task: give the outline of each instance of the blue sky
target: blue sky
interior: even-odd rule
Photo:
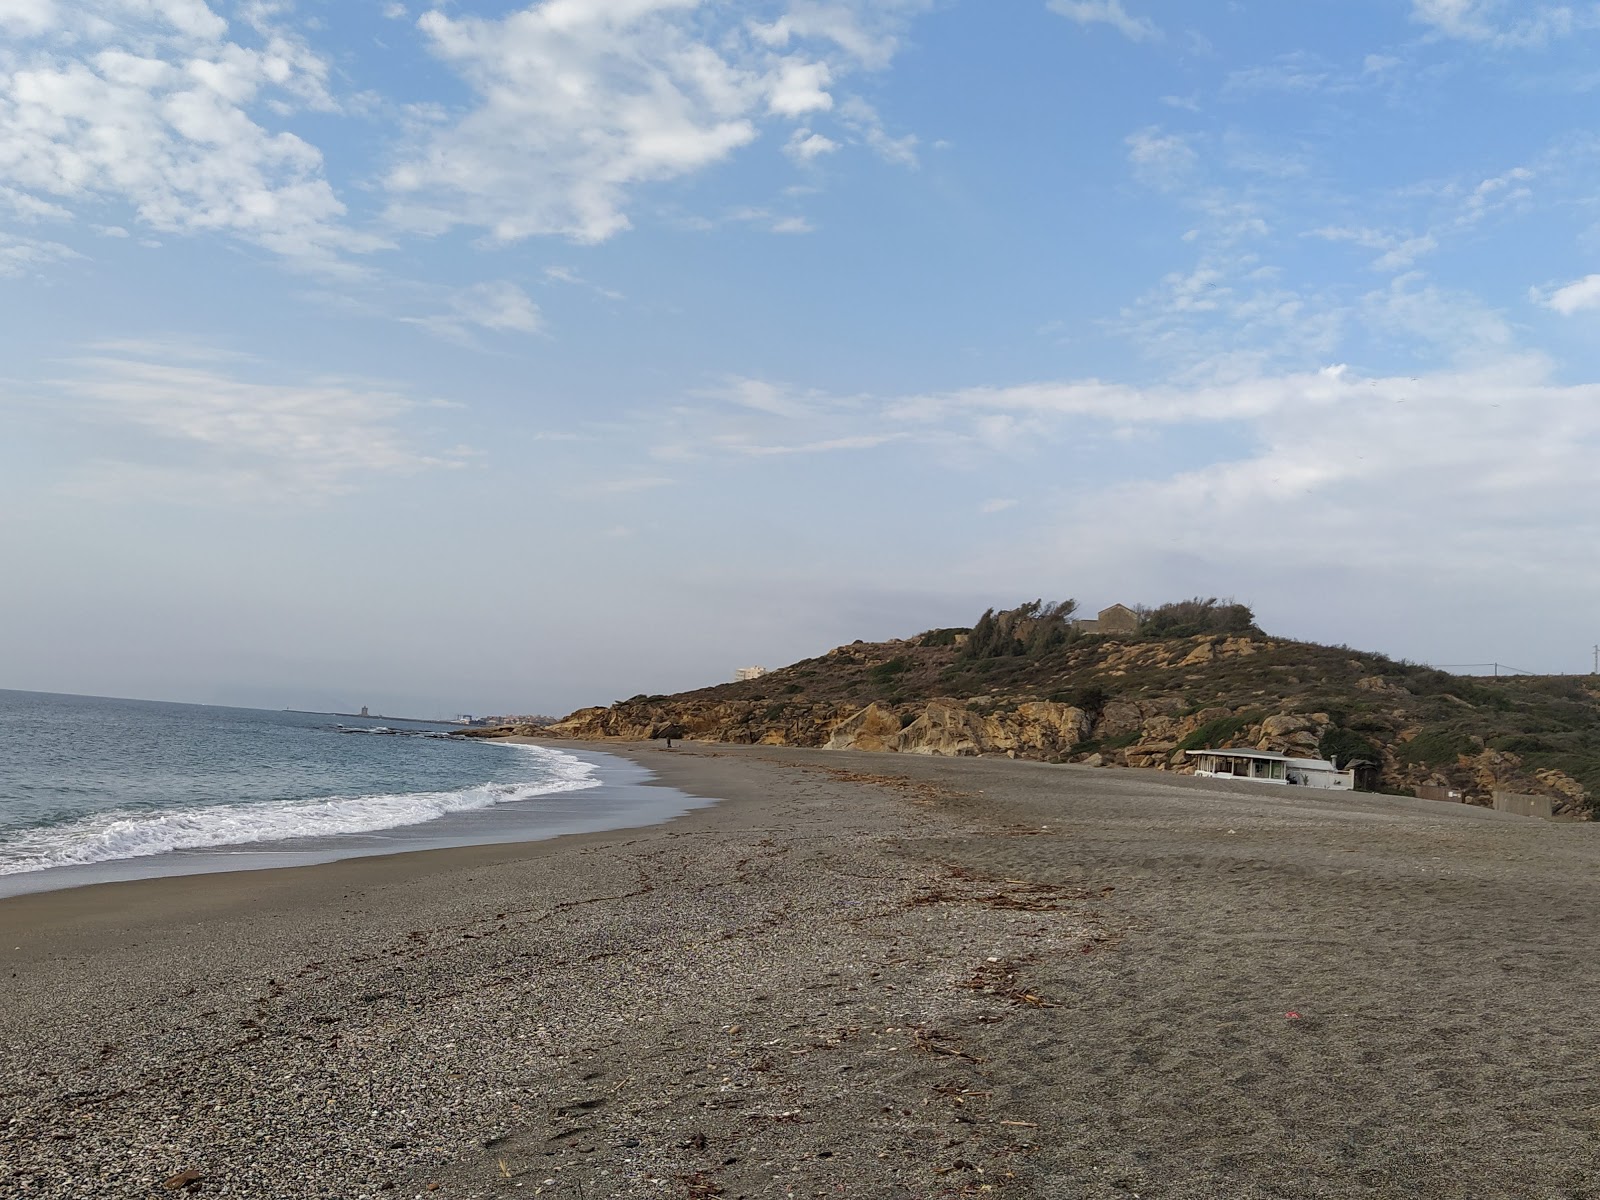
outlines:
[[[1460,0],[1246,0],[1210,6],[1148,0],[548,0],[530,5],[297,0],[0,0],[0,557],[0,686],[267,705],[546,711],[717,681],[746,663],[779,665],[849,639],[906,635],[1025,598],[1075,596],[1087,607],[1215,593],[1251,602],[1268,630],[1431,661],[1584,671],[1596,639],[1596,453],[1600,448],[1599,6]]]

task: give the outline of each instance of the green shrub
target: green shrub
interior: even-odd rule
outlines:
[[[905,656],[899,656],[870,668],[868,673],[875,682],[886,683],[909,668],[912,664]]]
[[[1323,735],[1318,744],[1319,755],[1325,759],[1335,761],[1342,767],[1356,761],[1365,761],[1380,765],[1383,761],[1381,753],[1370,741],[1347,729],[1330,727]]]
[[[1221,748],[1235,738],[1245,729],[1261,720],[1262,714],[1253,712],[1235,716],[1222,717],[1201,726],[1179,742],[1178,748],[1183,751]]]
[[[1490,739],[1487,744],[1489,748],[1499,751],[1520,754],[1547,752],[1554,751],[1558,748],[1541,737],[1530,735],[1508,735]]]
[[[1177,638],[1210,635],[1246,634],[1258,631],[1255,625],[1253,612],[1247,605],[1210,598],[1195,597],[1188,600],[1164,604],[1146,613],[1138,631],[1143,636],[1153,638]]]
[[[1396,749],[1396,756],[1402,763],[1435,767],[1454,765],[1460,755],[1472,753],[1475,748],[1469,736],[1459,731],[1442,729],[1427,729]]]
[[[969,633],[970,629],[955,627],[932,630],[924,633],[919,640],[918,644],[922,647],[930,648],[956,645],[960,635]]]
[[[986,610],[972,630],[961,652],[961,658],[974,662],[1011,657],[1037,658],[1067,643],[1072,636],[1071,617],[1076,610],[1076,601],[1069,599],[1059,602],[1032,601],[1010,610]]]

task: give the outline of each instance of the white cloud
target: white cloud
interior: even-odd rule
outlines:
[[[814,395],[796,395],[794,390],[765,380],[742,377],[733,377],[720,387],[699,393],[701,397],[720,401],[754,412],[790,419],[812,419],[820,412],[815,403],[820,397]]]
[[[852,67],[884,65],[895,44],[886,30],[909,4],[889,4],[889,16],[865,17],[873,7],[799,3],[775,23],[723,25],[695,0],[615,0],[604,4],[546,0],[497,19],[429,11],[417,23],[434,54],[458,72],[476,95],[472,107],[458,116],[419,111],[415,143],[387,176],[388,220],[397,227],[432,234],[463,225],[484,228],[499,242],[553,234],[593,243],[628,229],[634,194],[645,185],[688,176],[723,161],[760,137],[762,123],[838,111],[844,123],[884,156],[906,158],[914,141],[890,139],[862,105],[837,103],[831,88]],[[793,142],[791,152],[808,158],[826,152],[832,139]]]
[[[1050,0],[1048,7],[1053,11],[1081,25],[1106,24],[1134,41],[1152,40],[1161,37],[1160,29],[1148,18],[1131,16],[1123,6],[1122,0]]]
[[[1188,140],[1181,135],[1164,132],[1159,126],[1150,126],[1130,134],[1125,140],[1129,158],[1136,175],[1146,182],[1164,188],[1176,186],[1191,172],[1198,162],[1198,156]]]
[[[1433,253],[1439,246],[1437,238],[1431,234],[1411,235],[1399,234],[1368,228],[1330,226],[1311,231],[1310,235],[1328,241],[1349,242],[1381,253],[1371,264],[1372,269],[1380,271],[1398,271],[1409,270],[1417,260]]]
[[[1193,466],[1167,478],[1127,482],[1077,499],[1060,512],[1060,542],[1071,545],[1074,559],[1102,572],[1185,574],[1257,596],[1277,588],[1307,620],[1306,577],[1336,581],[1340,604],[1377,581],[1413,596],[1437,579],[1446,594],[1514,578],[1521,595],[1584,594],[1600,583],[1593,565],[1574,559],[1571,548],[1600,536],[1600,512],[1592,503],[1592,461],[1600,449],[1600,387],[1552,384],[1539,360],[1512,360],[1477,369],[1409,377],[1361,377],[1349,372],[1327,385],[1315,403],[1279,403],[1221,460],[1197,447]],[[1219,563],[1209,553],[1219,530],[1248,531],[1251,551],[1247,561]],[[1301,588],[1285,585],[1284,575],[1301,575]]]
[[[752,443],[737,435],[727,435],[714,439],[715,445],[722,450],[741,455],[760,457],[852,451],[873,449],[903,438],[905,434],[884,433],[880,434],[865,434],[789,444],[764,444]]]
[[[799,162],[810,162],[823,155],[838,150],[838,142],[804,127],[794,131],[785,147],[785,153]]]
[[[1548,307],[1564,316],[1600,307],[1600,274],[1592,274],[1556,289],[1544,297],[1535,292],[1534,298]]]
[[[29,36],[40,34],[53,28],[59,19],[54,0],[0,0],[0,30],[6,30],[14,35]]]
[[[379,243],[344,226],[345,207],[324,177],[321,152],[283,126],[286,113],[331,107],[328,64],[297,36],[277,26],[269,5],[245,5],[237,34],[201,0],[94,0],[62,6],[10,2],[8,22],[16,35],[0,54],[0,188],[49,208],[52,218],[122,203],[145,228],[165,233],[224,233],[307,265],[333,266],[343,253],[374,249]]]
[[[374,477],[461,465],[468,453],[460,448],[432,451],[418,448],[408,424],[426,405],[400,392],[372,383],[335,379],[284,383],[264,380],[261,364],[166,348],[123,345],[74,361],[75,375],[51,382],[61,410],[88,430],[114,434],[119,450],[73,480],[69,490],[104,497],[122,496],[129,487],[152,490],[165,497],[189,500],[320,499],[353,490]]]
[[[1362,316],[1381,338],[1404,341],[1413,350],[1419,343],[1456,361],[1478,361],[1507,354],[1516,343],[1512,329],[1503,315],[1486,307],[1476,296],[1424,282],[1418,274],[1396,276],[1387,288],[1367,294],[1362,301]]]
[[[1481,181],[1466,197],[1454,224],[1455,229],[1469,228],[1504,210],[1523,206],[1533,199],[1534,193],[1529,184],[1535,177],[1534,172],[1526,167],[1515,167],[1498,176]]]
[[[858,0],[854,3],[822,2],[815,0],[793,0],[785,14],[771,23],[752,22],[750,29],[757,40],[776,49],[804,39],[824,39],[864,66],[874,69],[887,68],[898,48],[897,33],[900,19],[906,14],[926,7],[926,0]]]
[[[1439,35],[1501,48],[1537,48],[1600,24],[1600,16],[1593,7],[1580,9],[1565,5],[1531,8],[1519,0],[1412,0],[1412,19],[1429,27]]]
[[[550,266],[545,268],[544,275],[547,280],[578,287],[591,291],[608,300],[619,301],[626,298],[622,292],[598,285],[579,275],[570,268],[559,266]]]
[[[57,242],[21,236],[0,231],[0,277],[23,275],[52,264],[83,257],[69,247]]]
[[[840,107],[840,116],[845,125],[855,132],[863,143],[885,161],[913,169],[919,166],[917,151],[919,140],[915,135],[904,135],[897,138],[887,133],[881,117],[873,106],[858,97],[850,97]]]
[[[542,331],[543,321],[539,308],[520,287],[507,281],[494,281],[453,290],[448,297],[448,311],[418,318],[401,318],[404,322],[418,325],[442,337],[465,344],[473,344],[472,331],[477,330],[499,333],[533,334]]]
[[[831,81],[831,71],[826,63],[790,58],[777,65],[769,86],[768,108],[771,112],[790,117],[801,116],[809,112],[829,110],[833,107],[833,98],[826,89]]]
[[[659,476],[634,476],[596,482],[583,489],[584,494],[598,496],[623,496],[673,485],[675,481],[671,478]]]
[[[1178,547],[1203,556],[1219,530],[1248,531],[1255,571],[1230,562],[1237,588],[1251,588],[1287,568],[1325,568],[1354,577],[1369,569],[1421,578],[1440,570],[1454,577],[1463,561],[1543,577],[1570,570],[1572,546],[1600,536],[1600,511],[1592,503],[1594,458],[1600,454],[1600,384],[1560,385],[1543,358],[1510,354],[1465,367],[1404,375],[1367,375],[1340,365],[1313,371],[1255,375],[1222,384],[1136,386],[1084,379],[972,388],[922,395],[808,400],[839,434],[823,443],[789,442],[745,429],[711,438],[712,447],[740,454],[858,449],[892,433],[946,457],[961,451],[974,479],[992,479],[997,471],[1021,478],[1029,461],[1051,462],[1129,429],[1165,450],[1155,458],[1184,465],[1123,482],[1073,488],[1069,472],[1053,466],[1047,476],[1059,497],[1054,514],[1062,543],[1074,546],[1073,561],[1094,566],[1166,559]],[[983,514],[1008,509],[1006,500],[973,498]],[[1600,585],[1600,569],[1589,566],[1586,586]]]
[[[1322,90],[1335,83],[1334,75],[1327,66],[1304,52],[1295,52],[1272,64],[1241,69],[1230,72],[1224,81],[1223,90],[1227,92],[1310,92]]]
[[[740,224],[760,227],[771,233],[789,235],[810,233],[815,231],[815,227],[804,216],[779,214],[768,208],[759,206],[744,206],[728,210],[715,219],[703,217],[692,217],[683,222],[686,227],[696,232],[709,232],[729,224]]]
[[[995,498],[983,502],[979,508],[980,514],[991,515],[1014,508],[1018,503],[1017,499],[1003,498]]]

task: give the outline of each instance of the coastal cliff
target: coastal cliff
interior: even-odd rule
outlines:
[[[1420,785],[1457,791],[1469,803],[1489,805],[1496,790],[1548,796],[1559,816],[1588,819],[1600,794],[1600,680],[1584,676],[1470,679],[1368,653],[1272,637],[1255,628],[1246,609],[1197,601],[1155,610],[1183,609],[1186,620],[1148,619],[1138,631],[1115,637],[1082,632],[1048,605],[988,614],[971,630],[941,630],[883,643],[856,642],[756,678],[669,696],[637,696],[606,707],[584,708],[537,732],[556,738],[636,741],[663,738],[953,756],[990,755],[1180,772],[1190,770],[1189,749],[1243,747],[1357,765],[1363,787],[1409,794]]]

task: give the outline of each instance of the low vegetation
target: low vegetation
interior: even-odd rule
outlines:
[[[637,697],[616,706],[617,720],[633,730],[694,725],[685,714],[718,712],[713,739],[821,744],[843,717],[876,704],[902,729],[910,727],[931,701],[950,701],[985,721],[1023,721],[1025,707],[1042,703],[1083,713],[1083,734],[1039,752],[1024,746],[1016,752],[1070,762],[1099,755],[1101,761],[1178,768],[1188,750],[1252,744],[1363,765],[1365,780],[1384,789],[1406,791],[1422,782],[1448,785],[1483,803],[1496,787],[1563,795],[1571,805],[1593,806],[1600,795],[1600,677],[1467,678],[1370,652],[1274,638],[1260,630],[1247,604],[1201,597],[1141,609],[1138,630],[1120,635],[1089,632],[1074,622],[1076,602],[1035,600],[1007,610],[986,610],[970,628],[942,628],[890,643],[856,642],[760,677],[666,697]]]

